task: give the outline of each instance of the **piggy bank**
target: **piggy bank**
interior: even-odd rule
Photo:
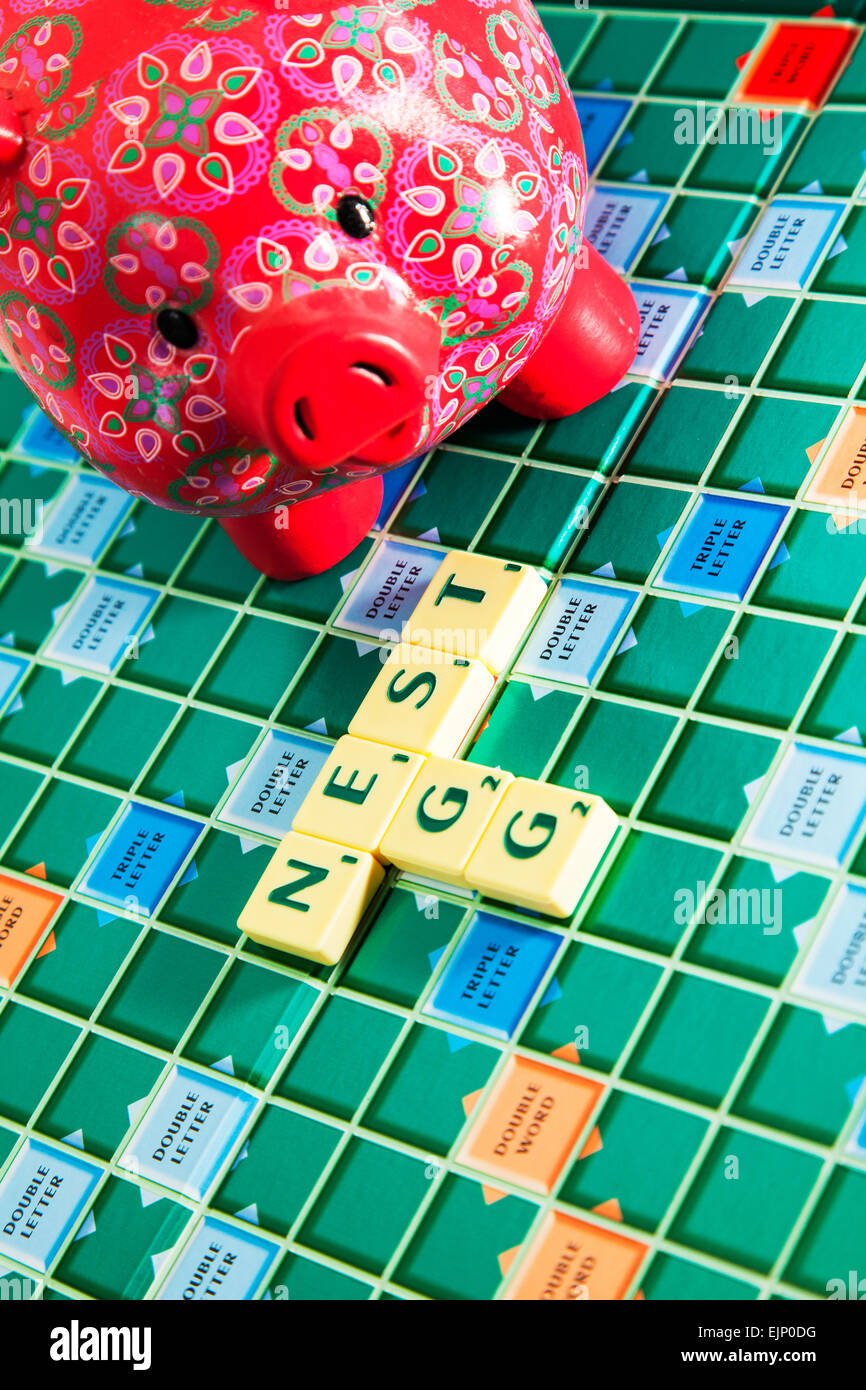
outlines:
[[[75,449],[126,490],[161,506],[217,520],[251,563],[276,579],[316,574],[344,556],[370,528],[380,506],[383,473],[441,442],[498,393],[512,409],[540,418],[568,414],[610,390],[629,366],[638,342],[638,317],[628,288],[581,238],[586,190],[585,161],[576,108],[549,40],[527,0],[389,0],[312,12],[310,0],[222,4],[199,0],[0,0],[0,344],[15,370]]]

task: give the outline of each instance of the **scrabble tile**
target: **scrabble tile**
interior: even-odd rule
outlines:
[[[461,656],[480,659],[496,674],[504,671],[547,590],[540,573],[530,567],[470,553],[451,551],[445,557],[404,630],[404,641]]]
[[[604,1088],[600,1083],[539,1062],[532,1058],[516,1055],[510,1059],[479,1114],[457,1157],[460,1163],[509,1180],[543,1195],[552,1191],[578,1137]]]
[[[465,876],[468,885],[487,894],[527,908],[563,917],[570,916],[592,877],[602,855],[617,828],[617,817],[600,797],[519,778],[508,789],[480,843],[470,859]]]
[[[338,962],[383,876],[383,868],[373,856],[292,831],[284,837],[239,917],[238,927],[259,944],[330,965]]]
[[[93,1191],[99,1177],[98,1167],[36,1139],[28,1138],[0,1182],[0,1253],[17,1260],[28,1268],[45,1272],[50,1266]]]
[[[805,493],[806,500],[831,505],[841,511],[866,511],[866,408],[850,407],[844,415]]]
[[[465,884],[465,867],[513,779],[509,773],[479,764],[441,758],[431,758],[426,763],[384,835],[380,848],[381,856],[401,870],[460,886]]]
[[[456,755],[495,684],[494,677],[483,663],[410,644],[402,644],[391,652],[380,673],[349,725],[350,735],[402,749],[444,758]]]
[[[504,1295],[505,1301],[571,1301],[582,1299],[593,1301],[623,1300],[648,1248],[634,1240],[587,1222],[578,1220],[554,1210],[548,1215],[526,1255],[516,1277]]]
[[[842,24],[813,24],[780,20],[769,32],[757,52],[735,94],[735,100],[798,106],[815,109],[823,102],[840,72],[851,47],[857,39],[857,28]]]
[[[62,901],[58,895],[31,883],[25,882],[0,874],[0,985],[10,987],[18,976],[33,948]]]
[[[423,765],[425,759],[418,754],[395,749],[366,739],[346,735],[339,740],[294,817],[293,830],[373,854],[377,853],[383,836]]]

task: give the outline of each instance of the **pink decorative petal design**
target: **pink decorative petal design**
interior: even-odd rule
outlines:
[[[225,415],[225,408],[208,396],[199,394],[191,396],[185,403],[185,412],[187,417],[195,423],[205,423]]]
[[[221,143],[227,145],[237,145],[249,143],[263,139],[262,133],[258,126],[242,113],[226,112],[218,116],[214,129],[216,139]]]
[[[452,258],[452,263],[457,284],[462,287],[474,278],[481,265],[482,258],[480,249],[476,246],[469,243],[463,243],[454,250]]]
[[[136,431],[135,440],[136,447],[144,462],[151,462],[160,451],[161,443],[160,437],[154,430],[142,428]]]
[[[250,282],[232,288],[228,291],[230,298],[242,308],[249,312],[258,313],[267,307],[272,297],[272,286],[262,282]]]
[[[65,221],[59,224],[57,231],[57,237],[59,244],[69,251],[81,250],[93,245],[93,240],[85,230],[78,224],[71,221]]]
[[[360,61],[352,55],[343,54],[334,59],[331,70],[338,96],[343,98],[356,86],[360,79],[363,71]]]
[[[47,145],[37,149],[30,162],[27,173],[29,180],[38,187],[42,187],[48,184],[51,176],[52,161],[50,152]]]
[[[336,248],[328,232],[320,232],[306,250],[304,258],[305,264],[311,269],[322,271],[327,271],[332,269],[337,265],[338,259]]]
[[[116,400],[121,398],[123,394],[123,382],[120,376],[113,373],[94,373],[87,378],[96,388],[100,394],[111,400]]]
[[[185,162],[181,156],[172,152],[166,152],[159,155],[155,161],[153,171],[154,180],[160,197],[164,198],[169,196],[182,181],[185,171]]]
[[[212,68],[212,57],[209,45],[205,42],[201,42],[193,48],[185,58],[180,69],[181,78],[185,81],[200,81],[208,76]]]
[[[210,280],[210,273],[206,267],[197,262],[190,261],[183,264],[180,271],[181,279],[186,283],[192,284],[204,282]]]
[[[138,125],[145,121],[150,111],[150,101],[142,95],[132,95],[107,104],[112,113],[122,125]]]
[[[480,175],[489,178],[501,178],[505,171],[505,161],[500,147],[494,140],[490,140],[478,152],[474,161],[475,168]]]
[[[399,196],[421,215],[428,216],[434,216],[440,213],[445,205],[445,196],[443,191],[429,185],[425,185],[403,191]]]
[[[39,258],[31,248],[25,247],[19,250],[18,257],[19,269],[26,284],[30,284],[39,272]]]

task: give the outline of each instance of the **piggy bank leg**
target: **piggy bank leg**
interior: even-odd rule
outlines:
[[[338,563],[358,544],[376,520],[382,502],[383,486],[381,477],[375,476],[336,488],[305,501],[254,516],[222,520],[220,524],[237,549],[256,568],[273,579],[289,581],[311,577]]]
[[[538,418],[556,418],[568,415],[600,398],[615,386],[632,363],[638,346],[640,322],[633,296],[623,280],[586,241],[582,248],[582,262],[576,267],[567,296],[553,324],[526,365],[499,395],[502,402],[516,412]]]

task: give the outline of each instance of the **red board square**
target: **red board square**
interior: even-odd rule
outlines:
[[[857,30],[845,24],[831,25],[780,21],[774,25],[761,45],[744,81],[736,93],[736,100],[777,106],[794,105],[814,109],[820,106],[837,79],[857,38]]]

